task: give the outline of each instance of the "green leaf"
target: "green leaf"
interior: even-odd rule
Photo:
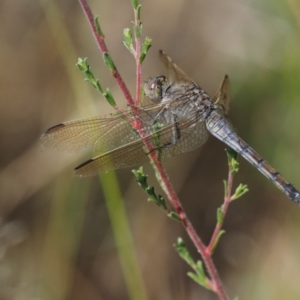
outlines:
[[[169,217],[177,221],[181,222],[182,221],[178,214],[172,211],[168,213],[168,217]]]
[[[103,37],[104,37],[104,35],[101,29],[98,19],[100,17],[96,16],[94,19],[95,26],[98,34]]]
[[[199,276],[200,277],[205,278],[206,280],[206,276],[203,268],[203,264],[202,261],[197,261],[196,266],[196,272]]]
[[[103,54],[103,58],[105,63],[109,69],[110,71],[114,72],[116,70],[115,65],[110,55],[106,52],[104,53]]]
[[[236,189],[234,195],[232,196],[232,200],[235,200],[239,198],[249,191],[248,186],[244,184],[240,184]]]
[[[219,225],[223,224],[223,217],[224,219],[223,210],[223,205],[217,209],[217,222]]]
[[[167,210],[167,208],[164,198],[160,195],[158,195],[159,205],[161,207],[165,210]]]
[[[110,91],[108,87],[105,91],[104,91],[100,84],[99,80],[97,79],[95,79],[93,72],[92,72],[90,67],[87,62],[87,58],[81,59],[83,58],[78,58],[78,61],[76,65],[85,75],[86,76],[85,81],[87,81],[104,97],[111,106],[115,107],[116,105],[115,101]]]
[[[225,232],[225,230],[220,230],[218,234],[212,247],[212,251],[213,253],[221,237]]]
[[[89,67],[87,63],[87,58],[81,59],[83,58],[78,58],[78,63],[77,61],[76,65],[80,70],[81,71],[85,73],[85,72],[89,70]]]
[[[194,270],[196,267],[196,263],[195,263],[187,249],[186,245],[183,240],[183,239],[179,237],[177,240],[177,242],[173,245],[177,252],[184,261],[186,261]]]
[[[109,88],[107,88],[104,94],[104,96],[108,102],[112,107],[115,107],[116,105],[115,101],[113,97]]]
[[[228,159],[228,163],[231,169],[231,173],[234,174],[238,172],[239,162],[237,160],[238,156],[237,152],[230,148],[227,148],[225,149],[227,154]]]
[[[78,61],[76,65],[85,75],[86,76],[85,81],[87,81],[103,95],[103,90],[98,80],[95,79],[94,75],[91,70],[90,67],[87,62],[87,58],[81,59],[83,58],[78,58]]]
[[[136,9],[137,13],[137,20],[141,20],[141,5],[138,5]]]
[[[195,282],[209,290],[212,290],[211,286],[207,283],[207,279],[206,277],[204,278],[200,277],[196,274],[192,272],[188,272],[187,275],[195,281]]]
[[[156,195],[154,188],[155,187],[149,187],[145,188],[145,190],[150,197],[148,199],[149,202],[153,202],[154,203],[160,207],[161,207],[165,210],[167,210],[167,209],[164,198],[160,195]]]
[[[141,166],[138,170],[132,170],[136,178],[136,180],[141,187],[148,195],[148,201],[154,203],[165,211],[167,211],[167,207],[164,199],[161,195],[157,195],[155,192],[154,187],[150,187],[147,182],[147,175],[144,174],[143,169]]]
[[[190,265],[194,272],[189,272],[186,274],[196,282],[206,288],[211,290],[211,287],[209,283],[210,282],[208,278],[206,277],[205,272],[203,268],[203,263],[200,261],[195,262],[192,258],[188,251],[186,246],[182,238],[178,238],[176,244],[175,242],[174,246],[177,252],[184,261],[189,265]]]
[[[103,95],[103,90],[98,79],[97,78],[95,85],[95,87],[98,91],[100,93]]]
[[[228,158],[231,160],[232,159],[237,160],[238,156],[238,153],[234,150],[231,148],[227,148],[224,150],[226,150]]]
[[[228,195],[228,181],[227,180],[223,180],[224,188],[224,194],[226,198]]]
[[[195,273],[193,272],[189,272],[186,274],[196,282],[202,286],[210,290],[211,290],[211,286],[208,283],[209,281],[206,276],[203,268],[203,264],[201,261],[197,261],[195,269]]]
[[[147,183],[147,177],[144,173],[143,171],[143,167],[140,167],[140,168],[136,170],[137,169],[132,170],[132,171],[134,174],[136,178],[136,181],[142,186],[140,187],[144,188],[146,184],[147,187],[146,181]]]
[[[138,0],[131,0],[132,5],[135,10],[137,9],[138,5]]]
[[[140,58],[140,62],[141,64],[144,60],[147,54],[149,49],[150,49],[152,41],[149,37],[146,37],[142,45],[142,48]]]
[[[123,32],[123,35],[124,39],[123,43],[128,50],[132,53],[132,42],[133,42],[132,38],[132,34],[130,29],[129,28],[125,28]]]

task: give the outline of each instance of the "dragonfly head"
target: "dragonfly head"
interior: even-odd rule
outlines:
[[[144,83],[143,87],[145,94],[151,101],[155,102],[159,102],[162,100],[164,91],[165,91],[169,84],[168,83],[168,79],[163,75],[159,75],[152,78],[150,78]]]

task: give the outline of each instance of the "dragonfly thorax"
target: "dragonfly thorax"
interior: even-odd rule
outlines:
[[[205,120],[216,107],[210,97],[202,88],[195,84],[177,83],[168,85],[162,95],[162,99],[161,103],[167,105],[171,109],[181,115],[190,116],[194,114],[201,115],[200,119]]]

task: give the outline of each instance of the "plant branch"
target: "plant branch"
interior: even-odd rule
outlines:
[[[218,295],[221,300],[228,300],[228,298],[223,287],[219,276],[211,257],[211,253],[207,253],[205,245],[197,234],[194,228],[188,218],[163,167],[157,155],[157,151],[153,151],[154,147],[144,131],[143,124],[138,116],[139,108],[135,105],[140,105],[141,89],[141,46],[140,37],[141,33],[140,12],[140,5],[134,6],[135,16],[134,32],[135,40],[135,50],[133,52],[136,62],[136,102],[133,101],[132,97],[118,71],[114,64],[106,63],[122,90],[127,101],[131,108],[133,117],[135,118],[135,122],[131,122],[134,127],[139,133],[144,142],[145,147],[148,153],[157,175],[158,179],[174,208],[189,236],[202,257],[210,277],[207,281],[207,285]],[[86,0],[79,0],[82,8],[88,20],[99,48],[105,58],[109,57],[108,50],[105,43],[104,38],[97,20],[95,20]]]
[[[228,164],[229,168],[228,175],[228,180],[224,182],[225,193],[224,194],[224,202],[217,212],[217,223],[215,228],[211,239],[208,246],[207,245],[206,252],[211,255],[212,255],[215,248],[221,236],[225,231],[221,229],[223,225],[224,221],[230,202],[239,198],[247,192],[248,192],[248,187],[244,184],[240,184],[232,195],[233,177],[237,173],[239,168],[238,155],[235,151],[230,148],[226,149],[228,160]]]
[[[211,258],[211,254],[206,251],[206,247],[196,232],[193,226],[189,220],[177,196],[163,167],[159,161],[153,159],[152,160],[156,170],[165,192],[166,193],[176,212],[180,218],[183,226],[194,244],[196,248],[202,257],[211,279],[210,285],[212,290],[218,295],[221,300],[227,300],[228,298],[224,289],[217,271]]]
[[[78,0],[87,19],[89,23],[96,41],[99,48],[102,54],[108,53],[108,49],[104,40],[104,36],[101,32],[100,27],[96,28],[96,24],[98,24],[97,20],[95,20],[92,12],[86,0]],[[123,92],[126,99],[129,105],[133,106],[135,104],[131,95],[126,85],[116,67],[112,70],[112,75],[116,80],[119,86]]]
[[[221,212],[222,216],[221,220],[218,220],[209,244],[206,249],[206,252],[211,255],[213,251],[215,246],[224,222],[224,219],[228,209],[232,197],[231,197],[234,172],[232,172],[232,169],[229,163],[228,177],[228,181],[225,190],[224,202],[221,208]]]

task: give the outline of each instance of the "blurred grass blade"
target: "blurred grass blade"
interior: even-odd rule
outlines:
[[[130,295],[130,299],[139,300],[147,299],[146,293],[139,269],[137,260],[133,244],[130,228],[121,194],[118,185],[116,174],[112,172],[100,175],[100,180],[106,200],[106,202],[110,217],[116,243],[118,247],[120,261],[123,269],[125,281]]]

